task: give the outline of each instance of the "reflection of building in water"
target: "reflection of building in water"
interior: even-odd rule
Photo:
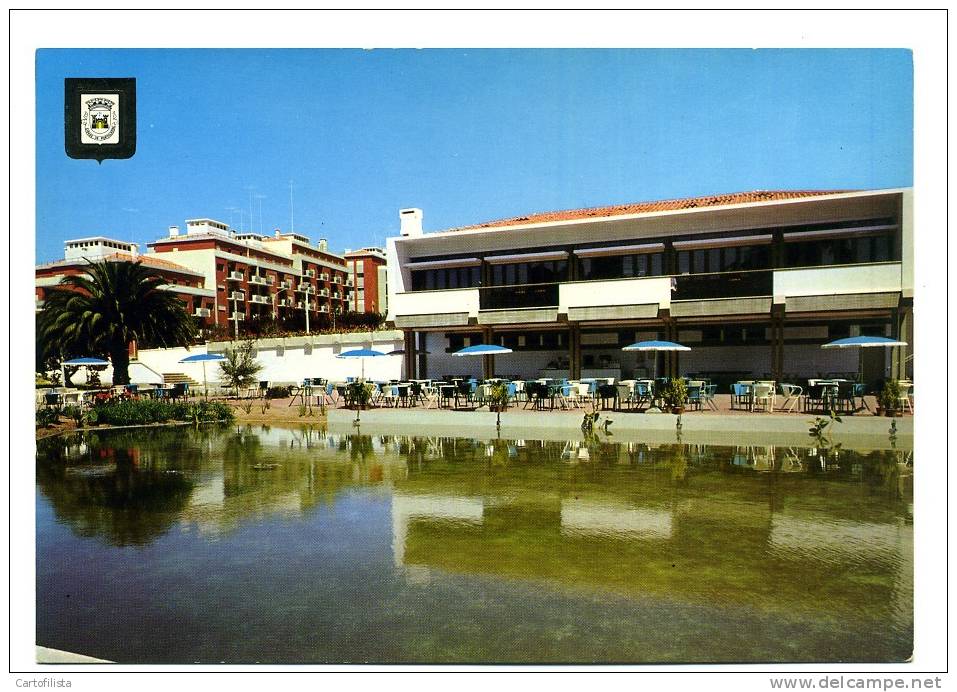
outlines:
[[[835,612],[850,614],[865,604],[888,608],[887,616],[906,620],[910,600],[909,573],[911,546],[901,517],[891,508],[869,520],[844,518],[842,506],[823,508],[801,497],[801,483],[776,489],[761,476],[726,476],[715,478],[715,486],[663,487],[631,477],[620,487],[541,488],[533,478],[522,490],[520,481],[465,489],[450,471],[434,475],[434,485],[414,476],[396,485],[392,505],[393,558],[411,582],[426,581],[432,571],[469,575],[483,575],[546,582],[553,586],[599,588],[635,596],[654,596],[700,603],[718,600],[768,610],[819,610],[822,602],[830,602]],[[847,506],[854,506],[860,487],[836,483],[827,490],[834,496],[847,496]],[[767,500],[775,491],[782,496],[775,503]]]
[[[278,519],[299,517],[321,504],[334,502],[337,495],[345,489],[357,486],[376,486],[405,475],[405,460],[399,456],[393,439],[385,437],[328,435],[319,428],[304,427],[296,429],[272,427],[255,428],[248,426],[216,439],[214,457],[224,459],[222,465],[197,473],[194,490],[182,517],[183,524],[209,536],[221,535],[236,529],[241,523],[254,518],[273,517]]]

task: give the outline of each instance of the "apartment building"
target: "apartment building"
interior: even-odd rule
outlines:
[[[140,255],[136,244],[100,236],[65,241],[64,259],[39,265],[35,269],[35,289],[37,310],[41,308],[47,291],[56,286],[67,276],[86,273],[88,261],[100,261],[119,262],[142,261],[145,265],[157,271],[167,282],[161,289],[173,292],[183,301],[187,311],[195,317],[204,325],[210,325],[214,312],[215,292],[206,286],[203,273],[152,255]]]
[[[910,375],[914,283],[912,189],[852,191],[762,191],[535,214],[428,233],[423,230],[421,209],[401,209],[399,236],[388,239],[389,320],[405,333],[406,369],[411,378],[451,374],[512,377],[609,376],[626,378],[666,372],[706,374],[716,379],[772,376],[776,380],[863,371],[865,379]],[[893,349],[821,350],[826,341],[858,334],[899,337],[910,345]],[[621,351],[626,344],[649,339],[675,340],[692,348],[688,353],[661,355]],[[451,353],[475,343],[493,343],[512,348],[512,354],[478,359],[452,358]]]
[[[272,237],[252,233],[236,234],[224,223],[211,219],[192,219],[186,221],[185,235],[175,226],[170,227],[168,235],[148,244],[150,256],[167,258],[205,276],[205,285],[214,290],[214,324],[229,326],[239,331],[239,323],[261,319],[301,322],[307,326],[323,316],[330,317],[350,309],[351,289],[347,282],[348,272],[345,259],[329,251],[325,239],[313,246],[308,237],[294,233],[283,233],[277,229]]]
[[[351,309],[358,312],[387,313],[388,300],[386,270],[387,259],[383,250],[375,247],[369,247],[354,251],[347,250],[344,255],[348,268],[350,285],[354,287]]]

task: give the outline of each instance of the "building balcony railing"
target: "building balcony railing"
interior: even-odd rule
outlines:
[[[296,290],[303,293],[311,294],[315,293],[315,289],[312,284],[304,283],[300,283]]]
[[[325,288],[321,288],[323,289],[319,289],[318,293],[320,296],[327,297],[330,295],[330,291]]]
[[[759,270],[755,271],[725,272],[712,274],[680,275],[675,277],[671,297],[673,301],[765,296],[773,295],[773,270]]]
[[[307,269],[302,271],[302,276],[313,278],[315,277],[315,270],[313,269]]]
[[[255,275],[251,275],[249,279],[249,283],[259,285],[264,285],[262,286],[268,285],[267,277],[263,276]]]
[[[344,281],[342,279],[339,275],[335,275],[334,277],[333,275],[332,282],[335,284],[340,284]]]
[[[201,317],[205,318],[210,317],[211,313],[210,308],[195,308],[193,315],[197,317]]]
[[[355,284],[354,283],[353,279],[349,278],[347,278],[345,282],[345,285],[351,287]]]
[[[241,312],[233,312],[229,318],[230,320],[241,321],[245,321],[245,314]]]
[[[281,290],[293,290],[293,281],[281,281],[278,287]]]
[[[268,296],[258,295],[252,295],[250,299],[252,303],[269,305],[271,302]]]
[[[280,298],[278,302],[279,306],[284,307],[295,307],[296,303],[293,299],[287,298]]]
[[[233,291],[235,292],[230,293],[229,298],[232,300],[245,301],[245,293],[241,292],[237,292]]]
[[[243,272],[234,271],[229,273],[227,279],[231,281],[243,281],[245,277],[244,276]]]
[[[319,278],[323,281],[329,281],[330,277],[331,276],[327,273],[321,273]]]
[[[536,307],[557,307],[559,303],[559,283],[539,284],[516,286],[483,287],[479,289],[479,307],[483,310],[510,309]]]
[[[322,313],[328,313],[329,311],[329,306],[327,305],[323,305],[319,306],[318,311]]]

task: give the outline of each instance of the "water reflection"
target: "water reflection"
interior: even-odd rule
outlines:
[[[572,440],[494,439],[330,434],[319,428],[232,427],[159,429],[146,438],[132,431],[85,433],[38,442],[37,484],[55,519],[79,537],[115,547],[145,546],[177,534],[175,557],[188,573],[192,560],[215,572],[209,577],[228,585],[239,568],[206,564],[205,548],[215,541],[256,569],[260,599],[254,608],[309,613],[308,597],[263,586],[291,578],[308,582],[313,574],[294,567],[323,544],[325,580],[312,588],[354,588],[356,570],[364,569],[381,602],[336,602],[346,615],[362,621],[396,617],[410,608],[397,594],[410,587],[434,589],[456,578],[493,580],[505,603],[528,584],[550,591],[572,618],[586,618],[575,599],[595,595],[681,607],[720,609],[751,618],[775,617],[781,627],[809,619],[823,631],[836,626],[859,647],[851,658],[896,661],[910,654],[912,619],[912,457],[909,450],[750,446],[617,442],[602,436]],[[683,645],[666,651],[646,651],[640,660],[771,660],[751,650],[693,649]],[[820,631],[812,646],[779,660],[842,660],[848,653],[822,648]],[[38,543],[45,560],[75,560],[90,548],[61,542],[55,555]],[[357,660],[335,649],[326,659],[307,646],[293,660]],[[463,607],[432,594],[428,599],[434,618]],[[372,660],[441,660],[437,653],[427,653]],[[347,533],[327,533],[337,512],[347,520]],[[181,585],[199,603],[209,597]],[[43,585],[56,591],[56,572]],[[375,523],[381,506],[386,524]]]

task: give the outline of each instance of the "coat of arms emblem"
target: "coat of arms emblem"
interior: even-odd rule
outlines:
[[[132,157],[136,150],[136,78],[82,78],[66,77],[64,81],[64,136],[65,153],[73,159],[94,159],[100,162],[106,159],[126,159]]]
[[[82,94],[81,99],[81,142],[85,144],[114,144],[119,142],[119,94]]]

